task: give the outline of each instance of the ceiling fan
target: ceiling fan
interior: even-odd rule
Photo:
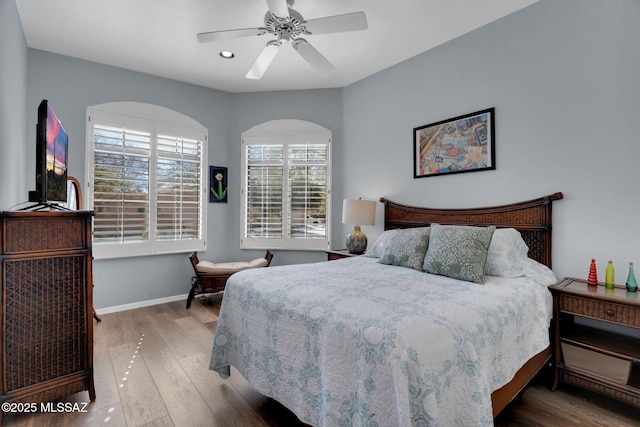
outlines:
[[[274,35],[275,39],[268,42],[246,75],[250,79],[260,79],[274,59],[280,48],[285,42],[289,42],[294,49],[314,68],[325,78],[337,70],[334,65],[300,35],[311,35],[364,30],[368,28],[365,12],[357,12],[308,20],[304,19],[301,14],[291,8],[295,0],[266,0],[269,9],[266,13],[264,19],[264,27],[250,28],[205,32],[197,34],[199,42],[209,42],[249,36]]]

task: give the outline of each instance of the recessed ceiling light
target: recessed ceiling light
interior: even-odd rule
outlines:
[[[225,50],[222,51],[221,50],[219,54],[222,58],[227,59],[231,59],[235,57],[235,55],[233,52]]]

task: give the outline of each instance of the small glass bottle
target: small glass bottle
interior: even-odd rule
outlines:
[[[605,285],[607,289],[614,289],[615,285],[615,272],[614,267],[611,260],[609,260],[606,268],[605,277]]]
[[[590,264],[588,277],[587,281],[588,285],[593,285],[593,286],[597,285],[598,281],[597,280],[597,270],[596,263],[595,259],[592,259]]]
[[[627,291],[634,292],[638,291],[638,285],[636,281],[633,269],[633,262],[629,262],[629,271],[626,283],[626,287]]]

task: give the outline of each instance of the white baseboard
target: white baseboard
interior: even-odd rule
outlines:
[[[186,308],[186,300],[189,294],[184,294],[182,295],[178,295],[167,297],[133,303],[110,307],[98,309],[95,310],[97,315],[100,315],[118,312],[135,309],[154,305],[177,301],[184,300]]]

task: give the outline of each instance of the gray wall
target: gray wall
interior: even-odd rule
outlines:
[[[511,202],[562,191],[566,196],[554,206],[554,269],[558,275],[586,277],[591,257],[597,258],[601,278],[608,258],[617,266],[617,282],[625,282],[627,261],[640,261],[636,243],[640,240],[636,217],[640,204],[633,187],[640,164],[640,146],[635,126],[640,108],[640,57],[637,46],[640,39],[640,3],[634,0],[542,0],[532,6],[343,89],[243,94],[231,94],[29,49],[26,84],[24,76],[26,49],[12,0],[0,10],[0,46],[19,67],[6,72],[7,66],[2,57],[0,83],[3,95],[17,82],[28,90],[18,88],[11,105],[24,113],[0,110],[1,153],[0,162],[0,209],[8,209],[15,198],[22,202],[33,183],[31,160],[35,138],[35,111],[41,98],[50,98],[71,136],[70,172],[84,181],[85,106],[114,101],[138,101],[162,105],[194,118],[210,130],[209,164],[229,166],[230,182],[229,204],[209,204],[207,259],[224,260],[255,255],[250,251],[239,251],[240,133],[256,124],[273,119],[289,118],[313,121],[333,130],[333,247],[339,248],[350,227],[340,224],[341,198],[361,197],[376,200],[382,195],[396,201],[438,207],[480,206]],[[496,170],[413,180],[412,161],[412,128],[491,106],[496,108]],[[184,254],[95,262],[95,306],[101,308],[187,293],[191,269]],[[277,252],[274,264],[323,260],[323,253]],[[381,204],[376,226],[362,228],[372,242],[382,229]],[[16,171],[15,162],[28,165],[21,178]],[[15,177],[26,182],[16,196]],[[6,136],[6,128],[18,121],[20,125]],[[5,157],[7,139],[11,141],[10,158]],[[12,42],[3,36],[9,30]]]
[[[27,85],[27,46],[14,0],[0,0],[0,174],[0,210],[9,208],[22,201],[27,192],[24,170],[25,161],[26,121],[26,110],[25,97]]]
[[[345,193],[374,199],[382,195],[394,201],[438,207],[469,207],[514,202],[562,191],[566,199],[554,203],[554,232],[553,265],[557,276],[586,277],[591,259],[596,257],[600,278],[604,279],[605,262],[611,258],[617,268],[617,283],[625,283],[629,261],[640,263],[638,214],[640,203],[636,187],[640,170],[640,141],[637,125],[640,114],[640,2],[633,0],[543,0],[531,6],[346,88],[344,94],[345,152],[338,154],[348,158],[358,156],[362,159],[345,172]],[[412,128],[492,106],[496,108],[496,170],[414,179],[412,165]],[[382,230],[382,214],[376,227],[362,230],[371,237]]]
[[[229,167],[229,202],[225,204],[208,204],[207,251],[199,254],[201,259],[224,261],[253,258],[262,255],[264,251],[241,251],[239,247],[240,189],[240,149],[241,133],[254,125],[270,120],[282,118],[298,118],[316,122],[334,131],[334,143],[340,143],[342,131],[342,90],[298,91],[237,95],[182,83],[37,50],[29,49],[27,104],[27,123],[36,123],[36,107],[41,99],[49,99],[70,136],[69,173],[85,184],[85,115],[87,106],[116,101],[136,101],[160,105],[177,111],[195,119],[209,129],[208,164]],[[124,259],[98,260],[94,261],[94,304],[98,309],[188,293],[192,270],[186,254]],[[279,251],[273,261],[273,265],[325,260],[325,253],[309,252]],[[27,136],[27,141],[35,140],[35,125]]]
[[[342,89],[323,89],[321,90],[291,91],[245,94],[237,94],[233,96],[231,115],[232,119],[232,129],[230,141],[231,153],[229,174],[231,181],[237,183],[234,189],[230,189],[231,195],[229,197],[231,204],[228,208],[230,215],[227,220],[229,226],[227,239],[234,243],[234,248],[239,248],[240,220],[240,193],[241,133],[256,125],[267,121],[281,119],[294,119],[305,120],[316,123],[332,131],[332,165],[333,169],[332,184],[333,191],[332,210],[334,224],[340,225],[341,205],[338,201],[343,183],[342,175],[343,159],[334,153],[345,143],[343,132]],[[324,261],[328,258],[324,252],[277,251],[272,265],[283,265],[295,263]],[[343,247],[344,243],[340,242],[337,247]]]
[[[209,129],[209,164],[226,163],[229,156],[229,145],[230,97],[228,93],[204,88],[37,50],[29,49],[28,60],[27,122],[35,124],[37,120],[37,106],[42,99],[49,99],[70,137],[69,148],[69,174],[77,177],[85,185],[85,160],[86,106],[116,101],[133,101],[161,105],[191,117]],[[186,254],[106,260],[95,260],[94,265],[94,304],[98,309],[188,293],[192,269]],[[208,214],[208,232],[211,237],[225,232],[224,212],[211,208]],[[35,126],[27,133],[26,142],[35,141]],[[28,178],[32,180],[33,166],[29,165],[27,172]],[[28,157],[33,158],[32,149]]]

